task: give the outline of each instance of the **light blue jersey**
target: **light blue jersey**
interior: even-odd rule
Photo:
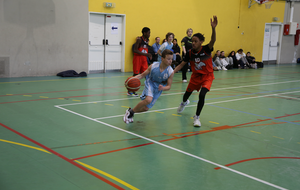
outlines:
[[[172,51],[173,53],[172,46],[173,48],[173,43],[169,44],[168,42],[164,42],[159,49],[161,50],[161,55],[165,49],[168,49]],[[158,62],[161,62],[161,57],[162,56],[158,55]]]
[[[167,81],[172,73],[173,73],[173,70],[171,66],[169,66],[162,72],[160,72],[160,62],[155,62],[152,64],[151,71],[145,78],[146,79],[144,83],[145,83],[145,87],[141,96],[139,97],[143,100],[147,97],[145,96],[149,96],[153,97],[153,98],[152,102],[148,105],[147,106],[148,108],[152,108],[159,96],[161,95],[162,91],[159,91],[158,88],[160,84],[164,86],[168,85],[167,84]]]

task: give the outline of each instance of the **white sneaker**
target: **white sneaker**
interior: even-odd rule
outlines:
[[[223,66],[222,69],[224,70],[228,70]]]
[[[201,123],[199,119],[199,116],[194,115],[196,116],[192,117],[194,118],[194,124],[193,122],[194,126],[195,127],[201,127]]]
[[[123,118],[123,120],[126,124],[134,122],[133,121],[133,117],[129,118],[130,112],[129,110],[132,108],[128,108],[130,109],[127,109]]]
[[[128,119],[129,123],[133,123],[133,117],[129,118]]]
[[[178,108],[177,111],[177,113],[182,113],[180,112],[184,111],[185,106],[189,104],[191,102],[188,100],[184,103],[182,102]]]
[[[187,83],[187,80],[184,80],[181,82],[186,83]]]

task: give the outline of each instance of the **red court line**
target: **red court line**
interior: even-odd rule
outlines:
[[[63,98],[76,98],[85,97],[100,96],[114,95],[118,95],[122,93],[127,93],[125,92],[114,92],[116,93],[112,93],[98,94],[90,95],[74,96],[65,97],[49,98],[38,99],[28,100],[17,101],[7,102],[0,102],[0,104],[18,103],[23,102],[39,101],[44,100],[49,100]]]
[[[104,178],[97,174],[84,167],[81,165],[66,157],[47,147],[40,143],[28,137],[13,129],[1,123],[0,124],[0,125],[9,130],[26,139],[43,148],[59,157],[70,163],[86,172],[101,180],[110,185],[116,188],[117,189],[121,190],[125,190],[125,189]]]
[[[125,148],[123,148],[115,150],[104,152],[95,154],[82,157],[71,159],[73,160],[77,160],[87,158],[96,156],[110,153],[115,152],[116,152],[129,149],[135,148],[148,145],[153,144],[155,143],[152,142],[150,143],[149,143],[138,145]]]
[[[265,159],[300,159],[300,157],[261,157],[259,158],[255,158],[247,159],[239,161],[225,165],[225,166],[229,167],[230,166],[244,162],[256,160]],[[214,169],[218,170],[223,168],[217,167],[215,168]]]
[[[193,136],[201,134],[213,132],[228,129],[235,128],[240,126],[247,125],[260,122],[272,120],[273,119],[258,119],[257,121],[240,124],[232,126],[226,125],[221,126],[212,128],[211,130],[200,131],[198,132],[194,132],[191,134],[178,137],[175,137],[168,139],[157,141],[160,142],[164,142],[179,139]],[[148,143],[144,144],[128,147],[105,152],[94,154],[72,159],[73,160],[77,160],[92,157],[105,154],[121,151],[144,146],[153,144],[155,143]],[[277,118],[281,118],[290,116],[299,115],[300,113],[296,113],[294,114],[285,114],[284,116],[274,117]],[[168,136],[181,135],[190,133],[192,132],[188,132],[188,133],[167,134],[164,134]]]
[[[116,87],[111,87],[99,88],[83,89],[68,90],[56,91],[43,92],[27,93],[20,94],[4,95],[0,95],[0,97],[15,96],[25,95],[38,94],[54,93],[65,92],[81,91],[87,91],[92,90],[105,89],[116,88],[125,87],[123,86],[120,86]]]

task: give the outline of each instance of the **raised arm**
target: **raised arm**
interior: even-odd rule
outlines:
[[[213,16],[213,20],[211,19],[210,18],[211,22],[212,32],[211,40],[209,44],[209,48],[212,49],[216,40],[216,33],[215,29],[218,23],[217,16]]]

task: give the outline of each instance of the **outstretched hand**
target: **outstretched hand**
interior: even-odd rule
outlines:
[[[211,24],[212,28],[215,28],[217,26],[218,22],[217,16],[213,16],[213,21],[211,18],[210,21],[211,19]]]

